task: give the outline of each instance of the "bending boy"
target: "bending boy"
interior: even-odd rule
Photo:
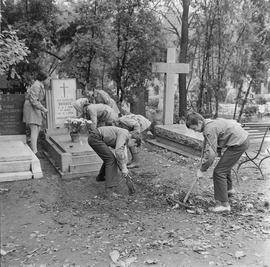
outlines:
[[[143,132],[145,131],[150,127],[151,123],[148,119],[141,115],[133,114],[128,114],[130,115],[125,115],[119,118],[115,121],[115,125],[122,128],[127,129],[132,135],[140,137]],[[137,168],[139,165],[139,151],[137,147],[129,147],[130,152],[132,158],[130,163],[128,163],[129,168]]]
[[[214,169],[213,175],[214,189],[214,197],[217,205],[211,209],[214,212],[223,212],[225,211],[230,212],[231,208],[228,200],[228,196],[232,195],[233,192],[231,176],[231,172],[232,168],[247,149],[249,145],[248,133],[235,121],[226,119],[219,118],[214,120],[209,119],[205,119],[199,114],[194,112],[187,115],[186,124],[187,127],[195,131],[203,133],[205,146],[202,164],[197,172],[197,177],[203,177],[203,173],[212,165],[216,155],[217,147],[226,148],[218,163]]]
[[[90,129],[89,134],[88,143],[103,161],[102,166],[96,179],[98,181],[105,181],[105,185],[107,193],[110,194],[116,190],[119,183],[119,168],[124,176],[128,174],[127,163],[127,146],[140,146],[140,139],[134,139],[128,130],[113,126],[104,126],[96,129]],[[115,149],[115,155],[111,150],[110,147]]]

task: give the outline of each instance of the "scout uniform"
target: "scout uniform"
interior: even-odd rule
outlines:
[[[125,129],[113,126],[104,126],[89,131],[88,143],[103,161],[102,166],[96,179],[98,181],[105,181],[106,188],[110,188],[118,186],[120,176],[119,173],[119,168],[121,169],[122,173],[127,172],[127,166],[126,168],[127,158],[127,154],[126,150],[128,142],[131,137],[130,133]],[[109,147],[115,149],[115,155],[111,150]]]

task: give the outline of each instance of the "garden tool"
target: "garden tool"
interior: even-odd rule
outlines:
[[[125,174],[122,174],[122,178],[124,178],[126,182],[127,188],[128,186],[129,194],[134,194],[135,192],[135,188],[132,181],[132,178],[129,173]],[[124,151],[125,157],[127,160],[127,147],[125,145]],[[117,164],[119,169],[122,170],[122,167],[121,167],[119,162],[118,161],[117,159]]]
[[[184,201],[183,199],[183,203],[184,205],[187,201],[189,197],[189,196],[193,189],[200,177],[196,176],[196,177],[193,181],[190,187],[190,188],[185,196]],[[202,165],[203,153],[204,155],[205,142],[204,142],[201,153],[200,162],[199,168],[200,166],[200,169]]]
[[[135,189],[134,185],[132,181],[132,177],[128,174],[126,174],[124,175],[123,173],[122,177],[125,179],[127,187],[128,187],[129,193],[129,194],[133,194],[135,193]]]

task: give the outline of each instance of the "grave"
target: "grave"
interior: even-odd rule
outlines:
[[[0,95],[0,182],[4,182],[36,178],[40,178],[43,176],[39,160],[26,143],[25,129],[25,125],[22,121],[23,113],[23,106],[25,97],[23,93],[16,92],[14,93],[6,93],[7,89],[7,83],[1,82],[0,78],[0,91],[3,91]]]
[[[152,63],[152,73],[165,73],[165,84],[164,88],[163,109],[163,125],[159,125],[155,126],[155,133],[156,139],[148,140],[151,143],[186,156],[193,157],[200,157],[200,152],[202,147],[203,137],[201,133],[197,133],[192,130],[188,129],[184,124],[173,124],[174,104],[174,95],[175,91],[174,86],[176,78],[177,79],[176,75],[182,73],[189,74],[189,64],[177,63],[176,64],[177,52],[176,48],[168,48],[167,53],[167,62]]]
[[[76,118],[76,112],[71,103],[76,100],[76,79],[53,79],[51,85],[51,90],[47,93],[46,100],[49,111],[47,118],[47,123],[48,127],[46,137],[43,143],[43,147],[45,151],[45,154],[58,171],[62,178],[67,179],[91,175],[97,173],[101,167],[102,161],[87,143],[87,135],[82,134],[79,143],[72,143],[71,138],[66,128],[64,128],[64,122],[69,118]]]

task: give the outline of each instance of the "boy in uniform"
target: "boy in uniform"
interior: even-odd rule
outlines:
[[[127,147],[132,146],[140,146],[140,140],[135,138],[125,129],[120,128],[115,126],[104,126],[96,129],[90,129],[89,132],[88,143],[103,161],[103,164],[96,179],[98,181],[105,181],[105,185],[108,196],[109,195],[116,191],[119,183],[120,176],[119,173],[119,168],[121,171],[123,176],[128,176],[127,161]],[[111,151],[110,147],[114,149],[115,153]]]
[[[202,164],[197,172],[197,176],[200,178],[204,176],[204,172],[212,165],[216,155],[217,147],[224,148],[226,149],[220,159],[213,172],[214,192],[214,197],[216,202],[216,206],[209,209],[214,212],[230,212],[231,208],[227,198],[232,195],[234,191],[232,187],[231,172],[232,168],[240,158],[243,153],[247,150],[249,143],[248,133],[242,128],[240,124],[235,121],[226,119],[219,118],[214,120],[209,119],[205,119],[199,114],[194,112],[187,115],[186,122],[186,127],[198,132],[202,132],[204,137],[204,154]]]
[[[151,123],[148,119],[141,115],[133,114],[130,114],[122,116],[115,121],[115,125],[122,128],[127,129],[132,135],[136,136],[141,137],[142,133],[148,129],[150,127]],[[128,164],[129,168],[137,168],[139,165],[139,151],[137,147],[129,147],[130,153],[132,158],[130,162]]]

